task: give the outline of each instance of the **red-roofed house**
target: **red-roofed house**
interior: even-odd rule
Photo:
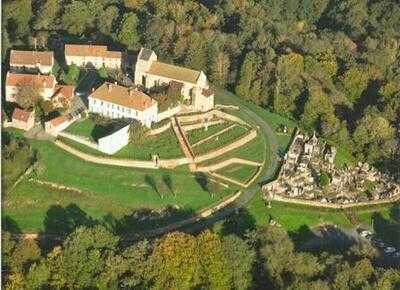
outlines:
[[[52,98],[52,102],[53,106],[57,108],[60,107],[64,107],[64,108],[69,106],[74,96],[75,87],[74,86],[66,85],[56,85],[55,88],[55,92]]]
[[[35,115],[33,111],[28,111],[17,108],[13,111],[12,118],[12,127],[13,127],[24,130],[30,130],[33,126],[34,128],[35,120]]]
[[[59,132],[63,130],[69,126],[73,121],[74,123],[74,119],[67,115],[62,115],[45,122],[45,131],[49,133],[50,134],[57,136]]]
[[[57,82],[53,75],[44,75],[26,74],[12,73],[8,72],[6,78],[6,86],[5,90],[6,96],[5,95],[6,101],[12,102],[16,102],[16,97],[20,88],[26,86],[31,87],[35,86],[39,91],[39,95],[45,100],[49,100],[53,96],[55,87]]]
[[[65,60],[68,65],[74,64],[78,66],[86,67],[91,65],[97,69],[103,67],[116,69],[121,67],[122,53],[119,51],[108,51],[107,46],[99,45],[88,45],[66,44],[65,47]]]
[[[46,74],[50,73],[54,64],[54,56],[53,52],[47,51],[31,51],[11,50],[10,55],[10,67],[19,68],[34,68],[39,69],[40,73]]]

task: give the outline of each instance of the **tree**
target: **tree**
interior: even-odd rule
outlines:
[[[251,51],[246,56],[240,70],[240,74],[239,81],[237,85],[235,90],[238,95],[245,99],[251,99],[251,87],[254,80],[260,67],[261,63],[261,59],[255,52]]]
[[[156,289],[192,289],[200,286],[201,282],[201,267],[199,254],[197,245],[196,238],[187,234],[179,232],[174,232],[168,234],[161,239],[155,247],[151,259],[151,271],[154,283],[153,288]]]
[[[349,102],[352,104],[360,98],[362,93],[367,87],[370,76],[370,72],[367,68],[358,66],[353,66],[348,69],[340,78],[341,82],[346,93],[346,96]]]
[[[230,62],[229,56],[225,53],[223,52],[219,52],[214,58],[211,65],[211,71],[210,78],[212,82],[219,86],[223,88],[227,86],[226,85],[228,81],[229,74]]]
[[[185,58],[185,66],[197,70],[205,70],[207,61],[206,47],[205,46],[204,37],[200,35],[201,34],[195,32],[191,34],[188,41],[188,45]]]
[[[223,244],[219,236],[215,234],[208,230],[206,230],[197,236],[197,240],[201,265],[203,274],[202,277],[202,283],[206,288],[211,289],[229,289],[231,281],[231,274],[228,267],[228,261],[226,260],[224,251]]]
[[[74,0],[65,7],[65,11],[62,18],[62,25],[69,33],[74,34],[81,35],[89,29],[94,28],[94,20],[89,9],[87,4],[85,2]]]
[[[113,36],[115,32],[115,28],[116,24],[119,14],[119,10],[117,6],[112,5],[110,6],[109,6],[102,12],[100,17],[98,17],[98,24],[97,24],[99,31],[106,35],[111,36]]]
[[[32,4],[31,0],[16,0],[14,1],[5,1],[3,8],[3,14],[2,16],[4,20],[3,24],[7,29],[8,35],[11,39],[16,40],[21,40],[29,35],[31,31],[29,23],[30,23],[32,16]]]
[[[90,228],[82,227],[77,228],[66,240],[63,244],[63,249],[50,260],[50,269],[56,270],[52,273],[60,278],[59,282],[63,288],[73,288],[77,289],[90,288],[95,288],[97,277],[101,274],[105,267],[105,263],[109,257],[112,257],[115,253],[119,238],[110,232],[102,226],[95,226]]]
[[[38,13],[34,23],[34,26],[35,30],[58,30],[60,26],[60,18],[62,6],[62,1],[56,0],[48,0],[44,2],[44,4],[38,9]]]
[[[77,65],[73,64],[71,64],[67,69],[67,73],[66,75],[64,71],[61,75],[61,78],[66,84],[71,85],[76,85],[77,82],[79,78],[80,73],[80,69]]]
[[[320,172],[320,173],[318,177],[318,183],[320,187],[326,187],[330,182],[330,178],[328,174],[324,171]]]
[[[16,245],[11,254],[9,263],[11,268],[13,272],[22,273],[29,269],[30,264],[34,262],[40,258],[40,248],[35,240],[21,239]]]
[[[134,121],[130,124],[129,129],[129,142],[133,144],[142,144],[145,140],[145,139],[148,135],[149,128],[148,128],[137,121]]]
[[[36,103],[40,100],[41,96],[41,92],[44,88],[40,87],[38,83],[34,81],[34,82],[25,83],[21,83],[16,94],[16,101],[18,105],[25,109],[32,109],[35,103]]]
[[[109,78],[108,77],[108,73],[105,67],[101,67],[101,68],[97,70],[97,72],[100,78],[105,79]]]
[[[135,13],[130,12],[124,14],[122,19],[118,33],[118,40],[123,44],[129,49],[134,49],[138,47],[139,43],[139,35],[137,29],[139,22],[139,21]]]
[[[224,246],[225,256],[227,260],[227,266],[232,277],[232,289],[247,289],[251,288],[252,282],[252,268],[254,263],[256,259],[256,255],[255,250],[250,247],[247,243],[235,235],[230,235],[223,238],[223,242]]]

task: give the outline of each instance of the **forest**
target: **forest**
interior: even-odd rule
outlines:
[[[332,289],[398,289],[400,285],[400,272],[393,268],[383,268],[374,264],[379,261],[376,248],[365,242],[356,244],[350,242],[346,248],[333,244],[328,247],[328,251],[306,251],[297,249],[291,238],[281,227],[273,226],[247,232],[241,236],[233,234],[219,235],[208,230],[201,232],[196,236],[182,232],[171,232],[157,239],[144,239],[137,241],[127,241],[112,232],[109,226],[97,224],[75,206],[71,205],[66,211],[68,215],[74,213],[68,220],[48,220],[47,226],[67,229],[65,238],[50,245],[46,240],[18,239],[7,231],[2,235],[3,243],[2,266],[4,289],[180,289],[311,289],[317,290]]]
[[[35,44],[41,49],[54,49],[54,39],[61,37],[67,42],[89,42],[109,45],[134,55],[141,46],[154,49],[162,60],[205,71],[214,85],[227,88],[243,98],[297,121],[300,127],[308,131],[316,131],[319,135],[352,154],[358,160],[370,162],[382,170],[399,174],[400,158],[399,137],[400,109],[400,4],[393,0],[351,0],[341,1],[319,0],[276,0],[254,1],[206,0],[200,1],[178,0],[36,0],[9,0],[3,2],[2,61],[6,64],[10,47],[32,48]]]

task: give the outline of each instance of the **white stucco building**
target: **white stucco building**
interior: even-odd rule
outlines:
[[[85,67],[93,67],[97,69],[103,67],[113,69],[117,69],[121,68],[122,57],[122,53],[119,51],[108,51],[107,46],[99,45],[88,45],[66,44],[65,47],[65,58],[67,65],[76,64],[74,65]]]
[[[54,93],[56,84],[57,83],[55,77],[52,75],[44,75],[26,74],[12,73],[8,72],[6,77],[5,90],[5,97],[6,101],[12,102],[16,102],[16,97],[18,93],[22,87],[33,87],[37,88],[40,96],[45,100],[50,100]]]
[[[208,111],[214,107],[214,95],[209,86],[206,75],[202,71],[198,71],[185,68],[161,62],[157,60],[157,56],[154,51],[148,49],[142,48],[139,53],[135,68],[135,84],[148,89],[162,85],[166,85],[172,82],[179,83],[181,86],[181,95],[187,100],[194,110],[201,111]]]
[[[10,64],[9,62],[11,68],[18,68],[25,69],[23,68],[32,69],[37,69],[43,74],[47,74],[51,73],[54,62],[54,56],[53,52],[47,51],[29,51],[15,50],[11,50],[10,55]]]
[[[144,93],[135,89],[128,88],[107,82],[101,86],[90,94],[88,98],[89,104],[89,112],[97,113],[110,118],[131,118],[139,121],[149,128],[153,122],[157,122],[158,106],[156,101]]]

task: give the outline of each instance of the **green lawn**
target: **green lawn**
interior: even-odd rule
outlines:
[[[235,157],[249,160],[262,163],[265,157],[266,161],[266,165],[268,165],[270,158],[270,150],[269,146],[266,146],[265,142],[267,142],[263,137],[258,134],[256,138],[242,146],[226,153],[217,158],[205,161],[199,164],[202,166],[206,166],[229,159]]]
[[[192,147],[193,151],[194,151],[195,155],[201,155],[220,148],[233,142],[248,134],[249,130],[248,129],[241,126],[236,126],[229,130],[228,130],[217,136],[198,146]]]
[[[60,141],[74,148],[89,154],[97,156],[102,156],[118,158],[123,158],[141,160],[152,160],[152,154],[158,153],[162,159],[170,159],[184,157],[184,155],[181,150],[179,142],[175,135],[172,128],[171,128],[161,133],[153,136],[147,136],[142,144],[128,144],[119,151],[112,155],[109,155],[69,139],[63,137],[59,137]]]
[[[254,175],[257,171],[258,167],[253,166],[244,164],[240,164],[236,163],[220,169],[215,172],[217,173],[227,177],[232,178],[240,182],[245,183],[249,181]]]
[[[225,123],[209,126],[207,132],[204,128],[187,131],[186,134],[190,144],[194,144],[201,140],[202,140],[212,135],[217,133],[226,128],[232,125],[233,124],[229,122],[225,122]]]
[[[129,144],[113,155],[113,157],[146,160],[151,160],[153,154],[159,154],[161,159],[170,159],[184,157],[184,155],[182,151],[178,140],[172,128],[171,128],[161,133],[153,136],[146,137],[144,142],[140,144]]]
[[[96,124],[89,118],[82,120],[78,120],[65,129],[66,132],[73,134],[82,136],[87,137],[94,141],[93,132],[96,126]]]
[[[135,209],[146,207],[151,208],[159,208],[172,204],[178,205],[184,211],[190,212],[198,210],[218,201],[222,197],[232,193],[232,189],[219,188],[212,199],[202,183],[186,170],[149,170],[107,166],[86,162],[66,152],[47,141],[32,140],[32,146],[38,150],[45,170],[38,174],[38,179],[57,183],[80,189],[85,193],[80,194],[55,190],[29,182],[23,182],[11,192],[7,192],[4,196],[4,209],[3,214],[15,221],[23,231],[34,231],[43,229],[43,221],[50,207],[58,204],[63,206],[73,202],[97,219],[109,214],[119,218]],[[170,184],[171,190],[165,185]]]

